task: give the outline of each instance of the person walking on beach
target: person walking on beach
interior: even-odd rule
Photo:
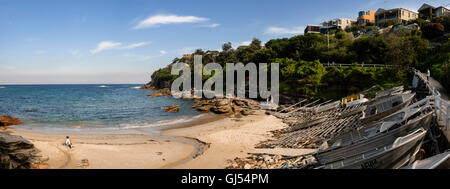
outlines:
[[[427,80],[429,80],[430,76],[430,71],[431,70],[427,69]]]
[[[69,140],[69,136],[66,136],[66,141],[64,145],[69,146],[67,147],[72,148],[72,143],[70,139]]]

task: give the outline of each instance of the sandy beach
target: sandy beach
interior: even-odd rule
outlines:
[[[242,118],[220,117],[201,121],[197,123],[179,127],[171,128],[162,131],[161,136],[155,136],[132,134],[70,134],[74,147],[70,149],[62,144],[67,134],[46,134],[17,129],[8,129],[14,135],[19,135],[32,142],[40,151],[43,158],[48,158],[48,168],[57,169],[73,169],[86,168],[93,169],[116,168],[146,169],[163,168],[192,169],[207,168],[224,168],[228,165],[228,161],[237,157],[245,157],[250,153],[272,153],[288,155],[296,155],[311,152],[307,150],[263,149],[255,149],[255,145],[272,137],[270,131],[280,129],[286,126],[280,119],[264,114],[264,111],[256,111],[255,115],[250,115]],[[203,144],[200,150],[197,144]]]

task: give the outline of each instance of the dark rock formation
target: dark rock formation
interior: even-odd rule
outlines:
[[[42,163],[41,159],[35,155],[40,151],[35,148],[33,144],[20,136],[16,136],[8,134],[9,133],[0,132],[0,169],[26,169],[39,167]]]

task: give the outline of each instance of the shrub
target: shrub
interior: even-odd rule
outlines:
[[[439,23],[431,23],[424,25],[422,29],[423,36],[429,39],[434,39],[443,36],[445,31],[443,25]]]

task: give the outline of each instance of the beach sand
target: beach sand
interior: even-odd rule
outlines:
[[[221,169],[228,166],[228,160],[231,160],[237,157],[243,158],[248,156],[248,153],[250,153],[261,151],[254,148],[260,142],[270,139],[272,135],[269,131],[277,130],[286,127],[282,120],[270,115],[265,115],[263,111],[258,111],[253,115],[243,117],[238,119],[234,118],[226,118],[209,123],[208,123],[186,128],[170,129],[163,132],[163,135],[174,136],[185,136],[198,139],[209,144],[209,148],[200,156],[187,162],[173,167],[175,168],[186,169]]]
[[[12,134],[22,136],[30,141],[41,151],[40,155],[48,159],[49,168],[76,169],[80,168],[101,169],[115,168],[119,169],[123,168],[140,169],[165,168],[194,169],[207,168],[224,168],[228,165],[228,161],[237,157],[246,157],[250,153],[269,153],[295,155],[311,152],[309,150],[263,149],[254,149],[255,145],[272,137],[270,131],[280,129],[287,126],[281,120],[269,115],[265,115],[263,111],[258,111],[253,115],[247,116],[242,118],[222,117],[200,121],[198,123],[166,129],[160,134],[163,136],[154,136],[131,134],[69,134],[74,146],[71,150],[62,144],[65,140],[66,134],[46,134],[16,129],[8,129]],[[205,143],[204,150],[198,150],[195,140]]]

